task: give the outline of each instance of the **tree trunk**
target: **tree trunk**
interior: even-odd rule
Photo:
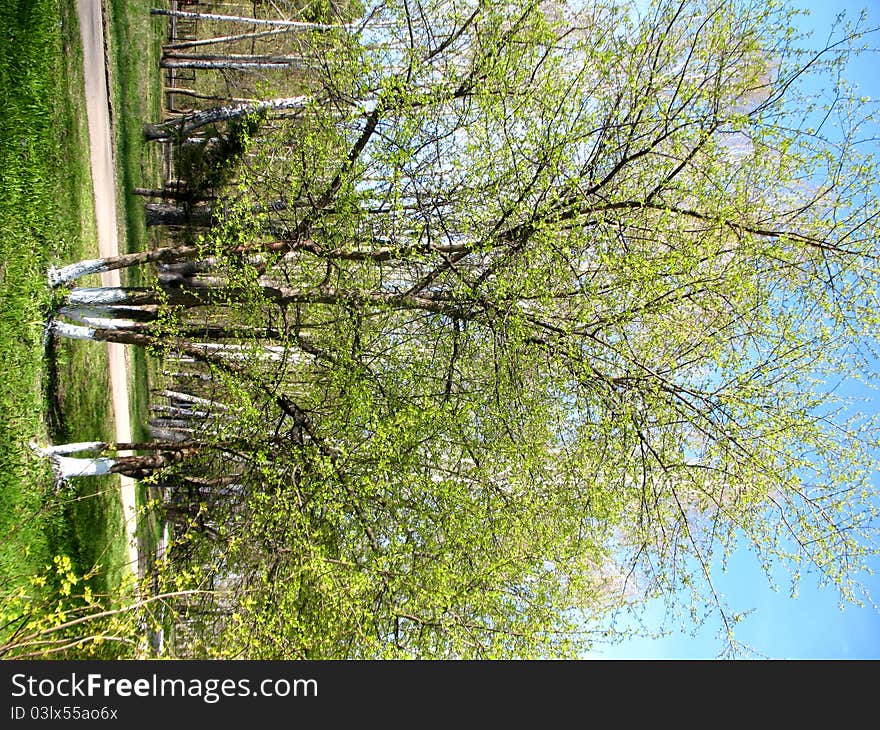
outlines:
[[[216,401],[184,392],[164,389],[162,390],[154,390],[153,395],[160,397],[164,397],[172,402],[176,401],[206,406],[215,409],[226,410],[226,405]]]
[[[172,263],[190,260],[200,252],[196,246],[171,246],[101,259],[84,260],[60,268],[50,267],[47,275],[49,286],[53,288],[69,283],[88,274],[94,274],[121,269],[136,265],[148,263]]]
[[[177,442],[181,443],[187,441],[189,435],[176,430],[166,429],[157,425],[150,428],[151,433],[155,438],[164,440],[170,442]]]
[[[58,311],[59,315],[75,322],[93,327],[109,329],[135,329],[141,324],[133,319],[114,316],[119,313],[115,308],[95,306],[62,306]]]
[[[208,411],[201,411],[183,407],[159,404],[153,404],[150,409],[157,417],[174,419],[179,418],[191,421],[194,420],[204,421],[211,417],[212,413]]]
[[[146,226],[170,225],[177,226],[197,226],[202,227],[211,225],[213,221],[212,207],[206,206],[192,207],[161,203],[145,203],[145,210]]]
[[[64,456],[77,453],[86,453],[94,456],[99,454],[108,448],[107,442],[74,442],[56,445],[39,446],[34,440],[30,444],[32,450],[41,457],[48,458],[55,456]]]
[[[129,305],[133,306],[170,304],[176,306],[190,307],[252,301],[254,293],[252,288],[230,287],[200,280],[196,277],[184,287],[166,287],[161,293],[147,287],[76,287],[68,294],[66,305]],[[378,306],[427,311],[442,314],[448,314],[464,319],[471,319],[479,315],[465,309],[453,300],[438,297],[380,292],[362,292],[300,290],[266,277],[260,277],[260,293],[265,300],[279,304],[322,304],[329,305]]]
[[[210,341],[214,342],[233,339],[238,340],[279,342],[283,340],[283,333],[278,329],[269,327],[265,328],[245,327],[230,327],[219,325],[204,325],[206,326],[183,327],[180,334],[188,340]]]
[[[252,103],[227,105],[189,114],[159,124],[145,125],[144,133],[147,140],[180,139],[187,137],[194,131],[210,124],[237,119],[252,113],[265,112],[303,108],[311,97],[305,96],[282,98]]]
[[[107,475],[114,472],[113,470],[116,465],[116,460],[108,457],[82,458],[54,455],[50,458],[55,473],[60,480],[67,480],[72,478]]]
[[[228,103],[247,103],[245,104],[259,103],[257,99],[229,97],[224,97],[213,95],[199,93],[190,89],[173,86],[165,88],[166,93],[171,93],[198,99]]]
[[[296,29],[292,27],[283,27],[281,28],[243,33],[232,35],[220,36],[188,41],[181,41],[169,44],[164,47],[166,51],[175,50],[182,50],[191,48],[230,42],[235,42],[243,40],[255,39],[293,32],[292,31]]]
[[[160,198],[167,200],[175,200],[191,202],[194,194],[193,191],[182,188],[145,188],[135,187],[132,192],[136,195],[143,197]],[[201,199],[211,199],[211,196],[200,196]]]
[[[211,377],[203,373],[188,371],[181,371],[163,370],[162,375],[169,378],[176,379],[186,379],[198,381],[205,383],[212,383],[213,381]]]
[[[116,473],[135,478],[142,478],[167,465],[180,462],[195,453],[191,443],[177,444],[169,442],[121,443],[112,444],[104,442],[77,442],[41,447],[31,442],[32,449],[41,456],[50,459],[53,469],[60,480],[82,477],[99,476]],[[147,450],[153,452],[145,456],[133,455],[101,456],[100,454],[111,450],[116,451]],[[68,455],[79,453],[89,456],[73,457]]]
[[[198,13],[185,11],[156,8],[152,8],[150,14],[155,15],[211,21],[225,22],[288,28],[296,28],[318,30],[343,29],[353,27],[349,25],[320,23],[274,19],[260,19],[244,16],[235,16],[218,14]]]
[[[134,479],[143,479],[170,465],[182,462],[191,452],[185,449],[170,451],[160,451],[146,456],[121,456],[111,460],[110,473],[118,473]]]
[[[209,303],[209,299],[204,299],[188,291],[177,288],[169,288],[165,293],[160,293],[149,287],[76,287],[69,292],[67,299],[67,306],[80,306],[127,305],[132,306],[157,305],[167,304],[186,307],[199,306]],[[61,336],[72,336],[65,332],[60,332]]]
[[[151,423],[155,423],[157,427],[164,429],[176,430],[180,431],[183,430],[190,433],[194,433],[196,424],[193,419],[185,418],[177,418],[169,416],[160,415],[156,415],[151,419]]]
[[[191,439],[195,432],[192,428],[173,427],[166,424],[162,418],[154,418],[149,421],[150,432],[155,435],[162,434],[162,438],[169,441],[185,442]]]
[[[160,63],[160,68],[174,69],[234,70],[243,71],[258,69],[276,69],[293,67],[298,64],[297,68],[308,68],[300,61],[273,61],[217,60],[205,60],[194,58],[190,60],[174,58],[165,58]]]
[[[210,68],[287,67],[297,65],[304,66],[307,60],[300,56],[280,56],[233,54],[192,54],[170,53],[163,56],[160,62],[160,68]]]

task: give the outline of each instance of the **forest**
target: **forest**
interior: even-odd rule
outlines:
[[[161,654],[178,658],[312,659],[573,657],[626,635],[616,620],[626,609],[662,596],[693,620],[719,619],[727,652],[738,654],[737,613],[714,587],[716,558],[747,548],[793,576],[816,572],[848,601],[864,599],[856,579],[877,551],[877,423],[828,386],[841,378],[874,377],[878,328],[877,120],[839,72],[866,41],[867,27],[840,24],[816,53],[794,29],[791,8],[762,0],[553,1],[409,0],[171,4],[148,11],[169,26],[157,63],[163,86],[162,117],[142,120],[143,144],[167,161],[164,181],[133,188],[153,243],[114,257],[55,261],[46,274],[51,338],[120,343],[153,362],[142,440],[126,444],[79,437],[35,448],[61,484],[107,474],[131,476],[150,489],[149,509],[168,527],[168,546],[132,595],[108,603],[86,602],[50,627],[21,632],[0,648],[14,657],[60,638],[97,651],[114,635],[162,634]],[[83,285],[84,276],[121,271],[121,286]]]

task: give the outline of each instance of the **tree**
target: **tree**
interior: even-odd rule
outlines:
[[[308,100],[304,97],[294,97],[247,103],[240,103],[185,115],[160,124],[145,126],[145,136],[148,140],[169,139],[175,137],[185,137],[204,127],[218,122],[239,119],[251,115],[281,110],[297,109],[302,107]]]
[[[848,30],[817,55],[799,53],[786,10],[769,3],[658,2],[642,12],[599,1],[576,11],[553,3],[386,3],[373,10],[371,32],[340,34],[323,50],[309,103],[245,157],[203,241],[92,265],[193,262],[187,276],[152,292],[116,292],[118,303],[162,308],[149,333],[104,329],[100,337],[170,349],[198,361],[225,413],[204,436],[216,446],[240,438],[236,461],[199,460],[200,473],[241,485],[199,557],[223,587],[212,607],[214,629],[192,640],[191,651],[253,657],[466,656],[559,655],[577,651],[609,629],[602,620],[620,604],[688,586],[718,611],[732,644],[735,618],[712,587],[711,557],[743,539],[764,556],[818,571],[854,599],[850,580],[874,548],[870,482],[877,432],[865,421],[844,421],[823,383],[830,374],[859,368],[876,322],[877,239],[876,170],[856,131],[862,110],[841,85],[832,104],[851,132],[839,143],[810,128],[811,102],[796,96],[799,79],[835,69],[860,37]],[[212,326],[216,343],[193,341],[198,328]],[[161,473],[186,475],[179,462]]]

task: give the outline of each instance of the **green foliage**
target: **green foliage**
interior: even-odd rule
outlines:
[[[131,586],[124,586],[118,595],[111,597],[95,594],[89,584],[99,571],[84,575],[77,574],[69,557],[56,554],[50,564],[30,576],[28,583],[4,592],[0,620],[0,657],[7,659],[77,659],[81,658],[114,659],[132,655],[141,643],[137,611],[115,608],[120,595],[131,590]]]
[[[288,124],[274,124],[230,183],[219,224],[205,235],[191,279],[167,297],[156,340],[194,360],[213,410],[192,433],[189,461],[154,476],[191,496],[172,587],[212,588],[212,596],[180,604],[181,654],[258,658],[568,656],[615,634],[607,619],[612,609],[684,587],[692,589],[694,617],[717,611],[733,644],[737,617],[714,591],[709,565],[743,539],[768,562],[818,571],[850,601],[859,598],[853,580],[877,547],[872,491],[877,425],[838,402],[825,383],[865,367],[876,341],[877,225],[875,152],[853,132],[840,143],[811,123],[820,108],[798,85],[808,74],[831,78],[859,40],[859,28],[817,56],[799,49],[786,7],[767,2],[659,2],[638,11],[599,1],[577,11],[532,3],[385,3],[362,34],[332,34],[315,47],[314,99]],[[839,84],[834,109],[850,131],[876,120]],[[209,324],[224,331],[208,343],[188,334]]]
[[[180,148],[180,159],[178,163],[178,173],[181,178],[187,180],[188,187],[187,194],[192,201],[198,201],[219,192],[232,180],[243,157],[248,150],[252,138],[258,131],[265,118],[265,113],[252,113],[244,117],[229,121],[224,132],[211,126],[204,131],[208,138],[214,138],[210,143],[185,145]]]
[[[447,50],[448,62],[414,49],[397,74],[380,51],[375,57],[376,132],[350,165],[342,156],[359,145],[356,132],[340,145],[319,112],[296,129],[310,154],[296,196],[319,201],[305,220],[321,251],[371,250],[371,238],[391,242],[391,264],[331,259],[323,285],[339,293],[331,330],[321,328],[313,340],[322,351],[314,388],[298,401],[339,455],[314,485],[306,468],[296,484],[334,538],[279,536],[277,544],[325,545],[354,575],[320,566],[328,585],[305,578],[300,561],[280,585],[260,584],[269,605],[296,601],[273,620],[267,636],[286,636],[283,616],[296,615],[294,644],[307,655],[338,652],[305,637],[348,636],[342,654],[490,656],[560,653],[551,637],[577,635],[567,623],[577,606],[597,614],[628,574],[639,597],[685,584],[702,585],[712,603],[710,557],[741,533],[763,554],[808,563],[853,599],[850,578],[873,548],[869,491],[876,432],[870,422],[842,432],[820,385],[846,354],[848,369],[872,330],[869,312],[840,306],[876,291],[874,172],[854,143],[843,146],[787,123],[797,115],[780,94],[806,62],[793,46],[767,60],[766,48],[785,34],[786,14],[770,4],[702,7],[659,3],[639,20],[599,5],[586,11],[582,33],[568,32],[535,6],[486,10]],[[834,69],[839,55],[831,51],[814,70]],[[784,538],[800,546],[797,555],[782,555]],[[323,626],[338,613],[353,624]]]

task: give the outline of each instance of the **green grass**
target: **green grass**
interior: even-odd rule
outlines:
[[[149,16],[145,5],[137,0],[109,0],[106,6],[109,17],[108,49],[110,61],[111,100],[117,156],[117,188],[122,207],[120,214],[125,230],[126,247],[128,251],[141,251],[158,244],[155,233],[146,228],[144,218],[144,199],[133,194],[134,187],[160,187],[162,175],[160,149],[156,143],[146,143],[142,131],[144,123],[161,118],[161,80],[158,65],[162,43],[167,33],[167,19]],[[133,437],[136,442],[148,439],[149,402],[148,397],[152,366],[143,350],[133,347],[129,352],[131,365],[130,392]],[[137,499],[141,514],[139,521],[139,549],[153,556],[162,527],[152,511],[144,509],[149,500],[148,489],[139,483],[137,490]],[[123,273],[129,285],[145,285],[145,275],[136,269]]]
[[[0,381],[0,593],[28,583],[59,555],[68,555],[78,575],[101,566],[89,585],[96,594],[118,595],[124,570],[125,551],[119,495],[113,479],[81,480],[56,493],[51,472],[28,448],[28,440],[112,439],[112,418],[108,396],[106,348],[97,343],[63,342],[47,353],[42,336],[52,297],[45,284],[48,265],[96,255],[96,244],[82,75],[82,59],[74,0],[0,0],[0,200],[0,368],[5,376]]]
[[[70,256],[81,242],[80,213],[84,204],[83,169],[72,111],[61,101],[68,95],[61,60],[66,35],[58,25],[58,9],[52,1],[15,3],[4,0],[0,6],[0,88],[4,111],[0,120],[0,196],[5,203],[0,209],[0,297],[3,303],[0,319],[0,366],[6,376],[0,382],[0,531],[0,574],[5,582],[19,580],[51,558],[53,532],[61,526],[59,511],[46,502],[46,494],[51,492],[52,479],[45,466],[32,458],[26,444],[30,436],[46,437],[42,335],[49,296],[45,286],[45,271],[49,261]],[[73,175],[58,174],[67,167],[70,159]]]
[[[94,591],[115,597],[128,571],[124,521],[117,476],[74,480],[64,506],[67,551],[79,572],[83,573],[100,566],[92,587]],[[51,436],[55,442],[102,440],[111,442],[114,438],[112,411],[108,401],[109,387],[106,348],[97,343],[61,342],[57,354],[59,365],[59,391],[63,420]]]
[[[110,21],[108,43],[111,72],[111,102],[116,140],[118,187],[123,208],[121,212],[129,251],[143,250],[149,246],[150,238],[144,223],[143,199],[131,193],[135,187],[149,187],[159,183],[161,176],[161,164],[158,145],[143,140],[143,123],[159,118],[161,114],[161,84],[158,65],[162,42],[167,31],[167,20],[149,15],[144,4],[136,0],[109,0],[106,6]]]

